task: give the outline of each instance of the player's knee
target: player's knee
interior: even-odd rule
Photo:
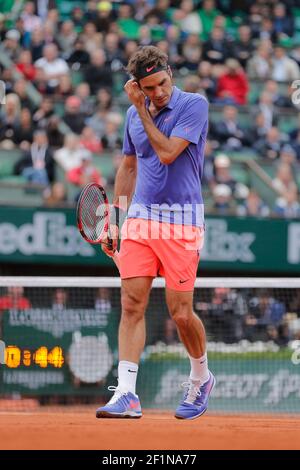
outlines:
[[[144,314],[145,308],[145,302],[138,295],[126,291],[122,291],[122,302],[121,300],[122,307],[122,315],[123,319],[134,319],[138,320],[142,318]]]
[[[192,314],[192,312],[189,305],[184,303],[180,303],[178,304],[173,306],[170,310],[170,312],[171,316],[178,327],[179,328],[184,328],[184,329],[188,328],[191,320]]]

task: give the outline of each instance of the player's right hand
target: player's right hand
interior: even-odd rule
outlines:
[[[113,257],[116,250],[117,250],[118,246],[119,229],[117,225],[113,225],[111,224],[109,229],[109,233],[106,233],[101,241],[101,247],[103,251],[107,256],[112,257]],[[112,249],[109,248],[108,243],[108,239],[112,239]]]

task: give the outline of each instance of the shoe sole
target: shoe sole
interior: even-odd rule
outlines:
[[[208,403],[207,402],[207,407],[198,414],[196,416],[188,417],[184,417],[176,415],[174,415],[176,419],[185,420],[192,420],[196,419],[200,417],[207,411],[208,407]],[[213,390],[216,383],[216,381],[214,377],[213,383],[211,389],[209,393],[209,397],[210,397],[211,394]],[[208,397],[208,401],[209,399]]]
[[[100,411],[96,413],[96,418],[100,418],[111,419],[115,418],[116,419],[140,419],[142,416],[142,414],[136,414],[137,413],[131,412],[127,412],[127,414],[119,414],[110,413],[106,411]],[[134,414],[128,414],[129,413],[134,413]]]

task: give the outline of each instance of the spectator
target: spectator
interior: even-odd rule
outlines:
[[[243,333],[243,324],[242,322],[247,310],[247,307],[243,296],[235,290],[230,288],[216,287],[213,292],[212,298],[210,302],[196,302],[196,310],[200,311],[204,318],[208,333],[214,341],[221,341],[227,343],[233,343],[242,339]]]
[[[28,50],[24,50],[20,52],[20,54],[19,58],[16,64],[16,69],[23,75],[25,79],[29,81],[33,81],[35,79],[36,75],[36,69],[34,65],[32,63],[32,56],[30,51]]]
[[[85,151],[81,157],[81,162],[79,166],[68,171],[67,176],[67,180],[71,183],[77,186],[83,187],[87,184],[93,182],[103,186],[103,182],[102,177],[98,169],[97,170],[93,164],[91,152]]]
[[[66,172],[67,172],[79,166],[80,166],[83,154],[86,153],[86,150],[82,149],[80,145],[80,137],[75,134],[70,133],[65,136],[64,145],[61,149],[57,150],[54,155],[54,158],[58,165]]]
[[[279,91],[278,83],[273,80],[268,80],[265,84],[264,91],[268,93],[272,96],[272,101],[275,106],[280,107],[292,107],[292,103],[290,97],[287,96],[283,94],[280,94]]]
[[[30,145],[33,141],[34,126],[32,120],[31,111],[27,108],[23,108],[20,113],[20,121],[16,126],[14,130],[14,136],[13,140],[15,144],[19,146],[24,150],[29,150]]]
[[[220,76],[217,85],[217,101],[225,104],[229,104],[244,105],[247,103],[247,96],[249,88],[248,82],[245,74],[240,66],[238,61],[234,59],[228,59],[226,62],[226,72]]]
[[[220,144],[226,149],[231,150],[235,150],[239,149],[248,144],[248,138],[246,132],[239,126],[238,121],[238,110],[233,106],[226,105],[223,109],[223,120],[215,124],[213,133],[215,138],[220,141]]]
[[[230,160],[228,156],[224,154],[219,154],[215,159],[214,164],[215,170],[215,174],[214,183],[217,184],[224,184],[230,187],[232,193],[235,191],[236,187],[236,182],[232,177],[230,173],[230,168],[231,164]]]
[[[91,55],[100,48],[102,47],[102,36],[99,32],[98,34],[95,24],[93,22],[89,22],[84,25],[83,31],[80,37],[83,42],[85,51],[90,55]]]
[[[58,99],[66,98],[72,95],[74,92],[71,78],[69,74],[64,74],[66,75],[61,75],[58,86],[57,87],[55,93]]]
[[[288,57],[285,50],[283,46],[277,44],[274,48],[274,56],[272,62],[272,67],[271,78],[278,82],[291,82],[299,78],[300,74],[300,69],[297,63],[292,59]]]
[[[20,100],[17,94],[11,93],[6,97],[6,104],[2,111],[0,115],[0,124],[1,122],[0,131],[0,137],[1,147],[6,148],[10,147],[11,149],[14,146],[13,141],[16,137],[15,132],[19,125],[20,108]]]
[[[122,142],[120,137],[120,133],[119,129],[122,122],[122,116],[118,113],[108,113],[105,120],[105,132],[101,140],[104,149],[115,150],[122,147]]]
[[[33,141],[29,151],[24,153],[21,159],[15,164],[15,174],[24,176],[28,182],[44,185],[47,185],[54,180],[54,162],[52,156],[52,152],[48,145],[47,135],[45,131],[40,130],[34,132]]]
[[[32,60],[34,64],[35,62],[43,56],[43,50],[45,45],[45,41],[44,32],[41,28],[37,28],[32,32],[31,37],[30,50],[31,48]]]
[[[271,341],[275,343],[277,345],[281,347],[286,347],[288,344],[290,340],[290,336],[288,324],[282,324],[277,327],[273,325],[268,325],[267,328],[267,334],[266,341]]]
[[[292,171],[296,176],[298,168],[296,162],[297,154],[295,150],[291,145],[287,144],[286,144],[281,148],[280,161],[281,163],[285,163],[287,164],[291,167]]]
[[[292,37],[294,33],[294,24],[293,17],[289,15],[284,4],[283,3],[279,3],[274,5],[273,27],[278,39],[283,38],[286,36]]]
[[[298,131],[295,135],[294,133],[292,134],[296,136],[295,137],[292,141],[292,146],[296,153],[297,160],[299,161],[300,159],[300,130],[298,130]]]
[[[70,64],[72,69],[77,70],[78,70],[87,66],[90,64],[90,55],[85,49],[85,45],[84,41],[82,37],[79,37],[75,42],[74,46],[67,56],[66,57],[67,62]]]
[[[264,41],[259,44],[256,52],[254,54],[250,59],[247,64],[247,75],[249,79],[268,79],[271,75],[271,43],[268,41]]]
[[[57,115],[53,115],[49,118],[47,128],[47,134],[50,148],[56,149],[60,148],[63,146],[64,138],[64,133],[63,135],[60,129],[61,120],[60,119]]]
[[[111,91],[106,88],[102,88],[98,90],[96,98],[99,109],[103,110],[104,111],[108,111],[112,110],[113,99],[112,96]]]
[[[255,144],[254,147],[260,154],[262,158],[266,158],[270,160],[274,160],[279,158],[283,146],[283,142],[281,136],[277,127],[271,127],[268,131],[265,138],[262,139]]]
[[[72,21],[71,20],[67,20],[62,23],[60,27],[60,30],[57,36],[57,42],[61,51],[62,51],[63,55],[64,58],[68,58],[73,50],[74,44],[77,38],[77,34],[74,30],[74,25]]]
[[[275,180],[274,178],[272,183],[273,187],[282,197],[286,197],[287,194],[291,191],[297,189],[297,186],[295,182],[294,177],[291,166],[287,163],[280,163],[277,170]]]
[[[267,132],[269,128],[269,124],[267,124],[265,115],[262,111],[257,113],[254,119],[254,126],[252,127],[248,130],[249,140],[251,142],[256,142],[260,140],[261,139],[265,139]]]
[[[25,310],[31,308],[31,304],[27,297],[24,294],[24,288],[21,286],[12,286],[7,288],[7,294],[1,297],[0,298],[0,311],[12,309]]]
[[[239,62],[244,69],[245,69],[249,60],[252,56],[254,51],[254,46],[251,40],[251,28],[247,25],[241,25],[238,29],[239,40],[234,44],[233,49],[233,55]]]
[[[284,304],[276,300],[270,296],[267,290],[262,289],[258,292],[258,296],[251,298],[249,302],[249,313],[245,317],[245,336],[247,340],[254,341],[262,340],[266,342],[267,336],[267,328],[270,324],[276,327],[281,323],[286,312]]]
[[[272,42],[273,44],[276,40],[276,33],[275,33],[272,19],[268,16],[266,16],[262,18],[261,26],[259,31],[257,35],[260,40],[268,40]]]
[[[106,59],[105,54],[103,49],[100,49],[92,53],[91,61],[91,65],[89,65],[84,73],[85,81],[89,84],[92,94],[96,94],[99,89],[103,87],[111,88],[113,84],[112,77],[112,73],[110,67],[106,65]]]
[[[61,182],[55,182],[52,186],[45,191],[44,198],[44,205],[47,207],[65,207],[67,203],[67,196],[66,189],[63,183]]]
[[[213,213],[220,215],[227,215],[234,212],[235,207],[234,202],[232,196],[232,192],[229,186],[225,184],[216,184],[213,189],[213,197],[214,201],[213,206]]]
[[[102,144],[100,140],[97,136],[93,129],[87,126],[83,129],[80,140],[80,145],[91,152],[96,154],[100,154],[101,153],[103,149]]]
[[[86,14],[80,6],[74,6],[74,7],[71,14],[71,19],[74,25],[74,28],[77,33],[81,33],[82,32],[85,21],[84,15]]]
[[[259,112],[263,114],[264,120],[264,125],[268,131],[271,127],[276,125],[277,117],[277,113],[275,107],[273,103],[273,98],[272,94],[266,91],[265,91],[263,92],[262,92],[259,99],[258,108]]]
[[[107,113],[107,111],[98,106],[95,113],[85,121],[87,126],[91,127],[96,135],[102,138],[105,132],[105,120]]]
[[[27,88],[28,90],[28,85],[25,79],[21,78],[15,83],[14,88],[14,92],[18,95],[20,102],[21,108],[24,107],[29,108],[32,112],[34,109],[34,105],[28,95]]]
[[[121,60],[121,52],[119,43],[120,41],[118,34],[114,33],[109,33],[105,36],[104,43],[104,49],[106,57],[107,64],[109,64],[114,70],[118,70],[120,69],[122,65]]]
[[[95,26],[98,32],[105,34],[109,33],[110,26],[113,20],[112,10],[112,6],[110,2],[106,1],[101,1],[97,4],[97,8],[96,13],[94,19]]]
[[[215,1],[213,0],[204,0],[202,4],[202,7],[203,8],[199,9],[199,15],[201,20],[202,30],[202,39],[205,40],[209,37],[212,31],[215,19],[220,13],[216,8]]]
[[[132,54],[137,50],[138,46],[137,42],[133,40],[128,40],[125,44],[125,45],[122,57],[122,61],[124,66],[126,66]]]
[[[69,97],[68,97],[65,103],[65,113],[63,117],[64,122],[67,124],[73,133],[80,135],[85,125],[85,121],[86,117],[85,114],[80,111],[81,105],[81,101],[79,97],[74,95]]]
[[[216,96],[217,83],[216,79],[213,75],[213,66],[207,61],[201,61],[198,68],[198,74],[200,78],[200,87],[202,91],[206,96],[209,101],[214,100]]]
[[[49,119],[51,119],[55,112],[54,111],[54,107],[52,99],[48,97],[46,97],[41,100],[40,106],[37,110],[33,115],[33,121],[34,125],[42,129],[46,129],[48,125],[49,121]]]
[[[230,55],[231,57],[230,47],[228,42],[225,37],[225,34],[223,29],[219,27],[215,27],[212,31],[210,39],[204,43],[203,54],[203,58],[213,64],[223,64]]]
[[[56,0],[34,0],[35,10],[36,13],[44,22],[47,17],[49,11],[53,10],[56,8],[57,4]]]
[[[180,30],[177,25],[168,25],[166,32],[166,40],[168,41],[169,47],[169,56],[170,64],[177,68],[177,64],[180,64],[182,59],[179,53],[179,45],[181,44],[180,35]]]
[[[193,0],[182,0],[180,4],[178,9],[173,13],[172,21],[178,25],[183,33],[190,34],[194,34],[198,36],[202,33],[202,24],[200,16],[194,11],[194,7]]]
[[[21,51],[20,44],[20,32],[15,29],[11,29],[6,32],[5,39],[3,46],[3,52],[14,62],[16,62],[19,56]]]
[[[300,207],[298,191],[297,187],[293,187],[289,191],[285,193],[285,196],[277,199],[275,204],[274,211],[275,214],[281,217],[288,218],[300,218]]]
[[[24,27],[25,31],[30,33],[36,29],[42,27],[42,21],[40,17],[35,14],[35,7],[34,2],[29,1],[25,3],[24,7],[23,12],[21,15],[21,17],[24,23]]]
[[[197,70],[199,64],[201,59],[202,51],[200,41],[198,35],[194,33],[188,35],[186,40],[182,43],[182,51],[183,61],[181,66],[186,68],[191,71]]]
[[[183,87],[183,91],[191,93],[202,93],[203,95],[203,92],[201,88],[201,82],[200,78],[196,75],[187,75],[184,79]]]
[[[55,290],[52,301],[52,309],[56,311],[63,311],[67,309],[68,307],[68,294],[65,289],[59,288]]]
[[[256,191],[252,189],[249,193],[246,199],[243,204],[238,205],[237,210],[237,215],[242,216],[263,217],[267,217],[270,215],[270,211],[267,205],[261,199]]]
[[[43,57],[39,59],[35,62],[35,66],[43,70],[48,87],[50,93],[53,93],[58,85],[61,77],[62,76],[69,73],[69,69],[67,63],[62,59],[58,57],[58,50],[56,44],[49,44],[44,47],[43,52]]]
[[[103,287],[97,289],[94,305],[95,310],[97,311],[97,314],[102,314],[106,316],[107,315],[111,313],[112,308],[110,294],[110,290],[107,288]]]
[[[2,43],[5,39],[5,36],[7,31],[5,23],[5,15],[2,13],[0,13],[0,40]]]
[[[124,38],[136,40],[139,38],[139,30],[140,26],[138,22],[134,18],[134,9],[132,5],[126,4],[124,3],[120,5],[118,13],[117,25],[118,25],[121,37],[126,37]]]
[[[86,116],[91,116],[93,113],[95,105],[94,101],[95,101],[94,97],[91,96],[89,84],[85,82],[82,82],[76,87],[75,94],[81,101],[80,112],[84,114]]]

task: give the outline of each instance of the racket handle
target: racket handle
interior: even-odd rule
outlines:
[[[108,237],[107,246],[110,251],[114,250],[113,249],[113,240],[109,238]]]
[[[114,261],[118,269],[119,269],[119,262],[118,255],[119,257],[119,252],[116,250],[113,255],[112,258]],[[108,241],[107,245],[109,250],[112,250],[113,248],[113,241],[112,239],[108,239]]]

